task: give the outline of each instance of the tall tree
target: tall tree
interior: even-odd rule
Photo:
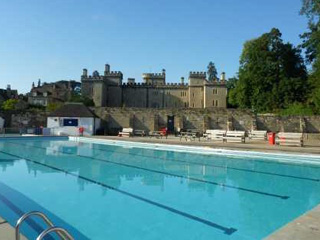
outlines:
[[[316,111],[320,114],[320,0],[303,0],[303,4],[301,9],[300,14],[305,15],[308,19],[308,23],[309,31],[301,35],[301,37],[303,40],[302,47],[305,49],[307,62],[312,64],[312,70],[309,77],[309,80],[312,91],[310,97],[310,103],[314,106]]]
[[[214,63],[213,62],[209,62],[208,66],[207,67],[208,80],[212,82],[213,81],[217,79],[217,70]]]
[[[264,34],[258,38],[245,43],[242,54],[240,58],[239,79],[234,90],[230,97],[231,105],[238,105],[243,108],[249,108],[259,112],[268,111],[272,111],[283,108],[295,102],[304,102],[306,99],[306,94],[308,90],[306,68],[303,61],[300,50],[289,43],[283,43],[280,30],[274,28],[268,33]]]
[[[238,78],[234,77],[231,78],[230,77],[226,83],[227,93],[227,104],[228,108],[234,108],[238,107],[238,105],[236,99],[235,91],[237,84],[239,80]]]

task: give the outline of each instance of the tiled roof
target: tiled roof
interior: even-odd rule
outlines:
[[[85,117],[94,118],[95,116],[86,106],[81,103],[66,103],[65,105],[53,112],[48,115],[51,117]]]

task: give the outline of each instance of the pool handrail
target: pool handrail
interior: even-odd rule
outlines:
[[[36,239],[37,240],[43,240],[45,236],[53,232],[55,232],[60,235],[59,233],[63,233],[64,234],[66,238],[61,238],[63,239],[70,240],[74,240],[74,239],[68,232],[68,231],[63,228],[59,227],[51,227],[47,229],[42,232]]]
[[[20,217],[16,223],[15,230],[15,234],[16,240],[20,240],[20,233],[19,229],[21,224],[28,218],[32,216],[37,216],[41,218],[50,228],[54,227],[53,223],[50,220],[44,213],[37,211],[32,211],[24,214]],[[65,239],[65,237],[62,233],[61,235],[61,231],[57,232],[57,234],[62,238],[60,239]],[[67,238],[69,234],[70,235],[69,233],[67,236]]]

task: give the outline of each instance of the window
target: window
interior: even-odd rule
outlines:
[[[213,94],[218,94],[218,89],[213,89]]]
[[[193,92],[193,98],[195,96]]]
[[[63,119],[63,126],[78,126],[78,119]]]
[[[212,105],[215,106],[215,101],[214,99]]]
[[[218,106],[218,100],[216,100],[216,106]]]

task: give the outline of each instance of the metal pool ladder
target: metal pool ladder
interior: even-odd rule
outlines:
[[[53,232],[56,232],[62,240],[74,240],[74,238],[70,235],[66,229],[59,227],[54,226],[53,224],[45,214],[41,212],[37,211],[33,211],[31,212],[25,213],[24,215],[19,218],[16,224],[15,229],[15,234],[16,240],[20,240],[20,234],[19,229],[21,224],[28,218],[32,216],[37,216],[41,218],[49,227],[49,228],[45,230],[38,236],[36,240],[41,240],[47,235]]]

